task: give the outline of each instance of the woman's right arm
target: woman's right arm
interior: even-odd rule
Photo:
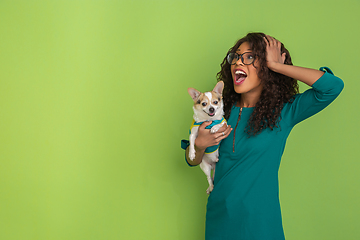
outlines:
[[[211,134],[210,129],[204,129],[213,122],[210,121],[209,122],[205,122],[203,123],[199,126],[198,135],[195,141],[195,151],[196,151],[194,160],[190,160],[189,157],[189,147],[186,148],[186,161],[187,161],[189,165],[195,166],[200,164],[201,162],[206,148],[211,146],[218,145],[220,141],[227,137],[230,133],[232,129],[230,125],[229,126],[225,124],[224,126],[219,129],[217,133],[212,133]]]

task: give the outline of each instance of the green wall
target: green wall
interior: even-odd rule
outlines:
[[[357,72],[359,68],[360,2],[356,0],[328,1],[259,1],[223,0],[219,1],[169,0],[154,1],[66,0],[60,1],[0,0],[0,240],[38,240],[147,239],[196,240],[203,239],[207,181],[200,169],[187,167],[179,140],[187,137],[192,115],[192,101],[187,92],[187,87],[195,87],[202,91],[212,89],[216,81],[215,77],[225,53],[237,39],[251,31],[262,31],[281,40],[290,51],[295,65],[316,68],[328,65],[345,83],[345,88],[339,98],[324,111],[295,127],[289,138],[280,169],[280,191],[285,233],[288,240],[319,240],[360,239],[359,174],[359,111],[357,90],[360,86]]]

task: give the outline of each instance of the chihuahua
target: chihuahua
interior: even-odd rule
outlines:
[[[195,160],[195,140],[198,134],[198,129],[201,124],[206,121],[213,121],[210,125],[205,128],[209,129],[213,133],[217,132],[226,122],[225,118],[223,117],[224,113],[223,108],[222,93],[224,86],[223,81],[219,81],[216,85],[212,91],[208,92],[202,93],[197,90],[193,88],[188,88],[188,92],[192,98],[194,102],[193,111],[194,109],[193,121],[190,129],[189,146],[189,156],[190,160]],[[200,167],[207,177],[209,187],[206,191],[208,195],[214,189],[213,179],[215,172],[215,166],[219,156],[218,149],[219,145],[215,145],[207,148],[203,157]],[[213,177],[211,177],[211,170],[213,170]]]

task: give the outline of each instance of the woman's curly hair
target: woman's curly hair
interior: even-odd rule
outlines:
[[[284,103],[291,102],[295,94],[299,92],[298,84],[296,80],[281,74],[274,72],[267,67],[266,52],[266,43],[264,39],[265,35],[264,33],[248,33],[246,36],[237,41],[235,45],[225,54],[236,52],[239,47],[242,43],[247,42],[255,55],[255,59],[258,61],[257,74],[263,87],[259,101],[257,102],[254,110],[248,122],[246,129],[249,136],[254,136],[258,134],[263,130],[267,128],[272,130],[278,126],[281,117],[281,113]],[[224,87],[223,94],[225,118],[229,118],[231,109],[236,102],[241,100],[241,94],[236,93],[234,89],[234,85],[231,72],[231,65],[227,62],[226,56],[221,64],[221,71],[217,73],[217,81],[224,81]],[[285,64],[293,65],[288,50],[281,43],[281,53],[286,53]]]

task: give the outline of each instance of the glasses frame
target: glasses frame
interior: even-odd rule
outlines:
[[[230,52],[232,53],[228,53],[226,58],[228,63],[231,65],[235,65],[238,60],[241,59],[241,62],[245,65],[249,65],[253,64],[253,63],[255,60],[256,55],[254,53],[253,57],[254,57],[252,62],[249,64],[245,64],[244,61],[243,55],[247,53],[253,53],[251,52],[245,52],[241,54],[239,54],[235,52]],[[230,55],[230,54],[234,54],[234,58],[233,58],[234,60],[236,56],[236,60],[235,63],[231,63],[229,59]]]

